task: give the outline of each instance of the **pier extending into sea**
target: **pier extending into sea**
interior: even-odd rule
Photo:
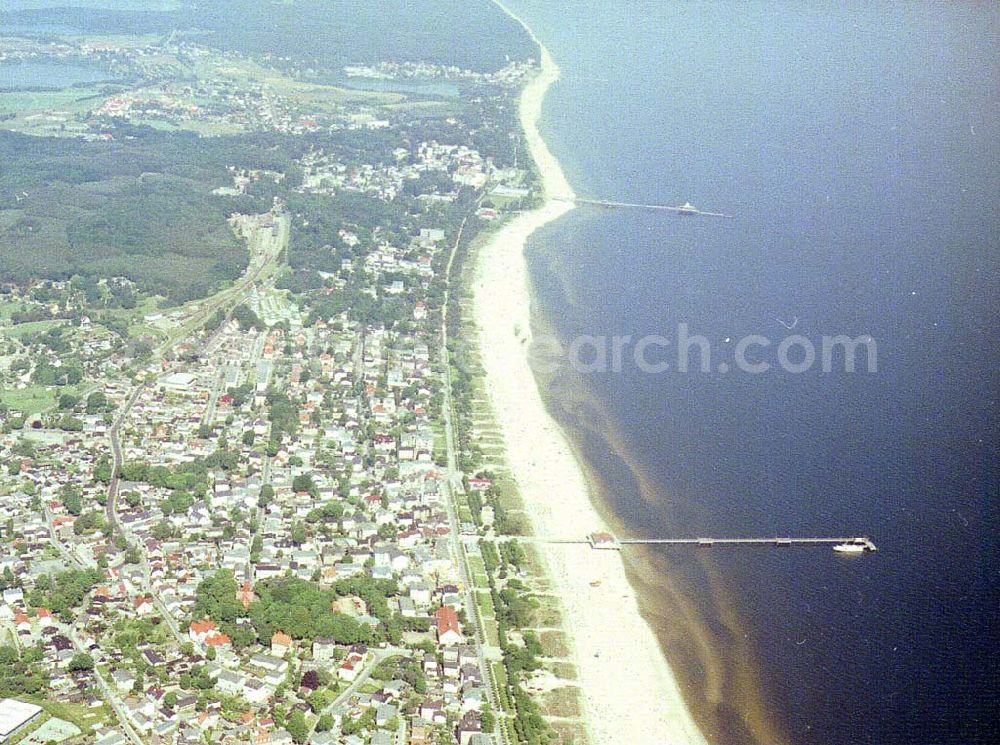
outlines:
[[[577,197],[565,197],[553,196],[552,200],[572,203],[578,205],[586,205],[614,209],[620,208],[670,212],[681,215],[715,217],[732,219],[735,215],[699,210],[689,203],[679,206],[643,203],[633,203]]]
[[[594,549],[619,549],[623,545],[690,545],[703,547],[726,546],[742,546],[767,545],[780,547],[789,546],[816,546],[823,545],[835,547],[856,546],[860,551],[873,552],[878,549],[868,536],[838,537],[810,537],[726,538],[700,537],[692,538],[618,538],[608,533],[592,533],[587,537],[587,541]]]
[[[827,546],[836,547],[851,546],[855,552],[874,552],[879,549],[868,536],[830,537],[728,537],[656,538],[619,538],[608,532],[594,532],[583,538],[549,538],[534,536],[497,536],[491,539],[498,542],[509,541],[545,544],[572,544],[589,545],[592,549],[605,550],[618,550],[627,545],[667,545],[692,546],[709,548],[717,546],[723,547],[770,546],[780,547],[803,546]]]

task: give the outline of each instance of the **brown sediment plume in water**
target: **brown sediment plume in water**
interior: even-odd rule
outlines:
[[[650,546],[626,546],[621,553],[627,578],[638,594],[640,612],[652,628],[669,665],[679,681],[687,703],[707,740],[728,745],[773,745],[789,742],[765,698],[756,651],[738,611],[734,590],[705,550],[666,553]],[[636,459],[623,433],[603,402],[590,391],[581,376],[538,349],[531,350],[537,378],[547,408],[566,433],[588,483],[596,510],[618,535],[677,534],[677,526],[671,523],[669,504],[663,490]],[[667,518],[654,529],[632,522],[620,510],[614,494],[622,489],[621,481],[627,481],[632,491]],[[533,308],[532,324],[534,337],[554,338],[553,332],[538,318],[537,305]]]
[[[560,168],[537,130],[545,90],[558,78],[558,67],[541,46],[541,69],[522,90],[518,109],[529,150],[543,184],[545,199],[536,209],[522,212],[499,227],[478,250],[472,284],[472,306],[486,390],[504,440],[507,460],[533,529],[538,535],[567,536],[575,542],[545,545],[546,572],[559,599],[564,621],[571,630],[570,656],[574,661],[583,704],[583,722],[590,742],[707,745],[651,628],[641,615],[636,597],[617,552],[592,550],[579,538],[607,528],[589,495],[584,473],[564,434],[546,408],[526,356],[531,304],[524,254],[525,242],[532,233],[572,209],[572,192]]]

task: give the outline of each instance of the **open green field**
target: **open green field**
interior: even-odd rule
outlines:
[[[129,327],[129,334],[131,338],[141,338],[147,336],[152,337],[158,341],[155,343],[161,343],[167,340],[169,336],[164,330],[155,326],[148,324],[137,324]]]
[[[484,620],[493,617],[493,607],[489,593],[481,592],[477,592],[476,597],[480,615]]]
[[[496,618],[496,614],[489,588],[488,580],[485,573],[479,573],[474,568],[476,588],[475,596],[478,614],[481,620],[486,643],[491,646],[499,646],[499,632]],[[470,557],[470,562],[474,559],[479,557]]]
[[[58,319],[50,319],[18,324],[10,327],[3,330],[3,335],[8,337],[19,338],[26,334],[40,332],[61,324],[66,322]]]
[[[160,309],[162,298],[158,296],[140,295],[136,307],[129,309],[117,308],[101,311],[107,315],[130,326],[147,326],[152,329],[152,325],[146,323],[145,317],[157,313]],[[161,330],[157,329],[149,333],[157,333]],[[137,331],[132,331],[132,336],[137,335]]]
[[[85,88],[73,88],[50,91],[19,91],[0,93],[0,112],[13,112],[19,114],[28,111],[47,111],[56,109],[70,111],[74,111],[89,107],[101,97],[100,90],[94,86]]]
[[[468,561],[469,567],[472,574],[476,588],[481,589],[489,590],[489,582],[484,563],[481,557],[475,556],[469,556]]]
[[[0,114],[13,114],[14,118],[4,121],[4,129],[31,135],[61,135],[86,132],[86,126],[75,119],[77,114],[83,115],[99,106],[109,94],[95,87],[87,87],[48,91],[21,91],[0,93]]]
[[[86,42],[98,45],[108,45],[120,47],[144,47],[157,42],[161,37],[157,34],[118,35],[114,34],[88,34],[84,35],[66,34],[65,39],[80,42]],[[169,3],[164,0],[157,0],[159,6],[167,6],[159,9],[166,10],[180,3]],[[137,9],[141,10],[144,4],[148,4],[148,0],[136,0]]]
[[[23,700],[29,701],[43,707],[46,712],[53,717],[67,721],[77,726],[86,733],[91,732],[108,720],[108,713],[106,707],[91,708],[81,704],[77,704],[49,701],[41,697],[27,696],[21,696]]]
[[[483,620],[483,625],[484,633],[487,645],[496,647],[500,646],[498,625],[495,619],[489,618]]]
[[[333,110],[337,107],[348,105],[357,105],[380,106],[401,103],[407,99],[402,93],[367,91],[303,82],[287,77],[277,77],[272,75],[263,79],[264,83],[279,95],[286,96],[302,105],[315,107],[320,110]]]
[[[17,311],[21,308],[22,304],[16,301],[0,301],[0,321],[8,321],[13,313]],[[0,230],[4,229],[3,228],[2,222],[0,222]]]
[[[386,109],[397,112],[406,112],[418,118],[434,116],[435,117],[460,114],[464,110],[461,102],[450,100],[408,100],[384,105]]]
[[[0,400],[11,409],[27,414],[34,414],[54,407],[57,399],[57,389],[38,386],[30,386],[22,390],[6,390],[0,391]]]

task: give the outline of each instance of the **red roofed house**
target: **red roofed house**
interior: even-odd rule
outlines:
[[[217,627],[212,621],[205,619],[206,620],[191,622],[189,629],[189,636],[193,642],[201,644],[205,642],[206,638],[211,634],[216,632]]]
[[[229,636],[223,633],[211,633],[204,639],[205,646],[218,648],[226,646],[230,644],[231,640]]]
[[[459,644],[464,641],[457,614],[454,609],[449,606],[443,606],[437,610],[435,616],[438,635],[438,642],[442,645],[450,645]]]
[[[343,660],[337,672],[338,677],[343,680],[350,682],[354,680],[361,668],[363,660],[363,656],[352,652]]]
[[[276,631],[271,638],[271,654],[276,657],[284,657],[290,648],[293,642],[292,638],[288,635],[280,631]]]

